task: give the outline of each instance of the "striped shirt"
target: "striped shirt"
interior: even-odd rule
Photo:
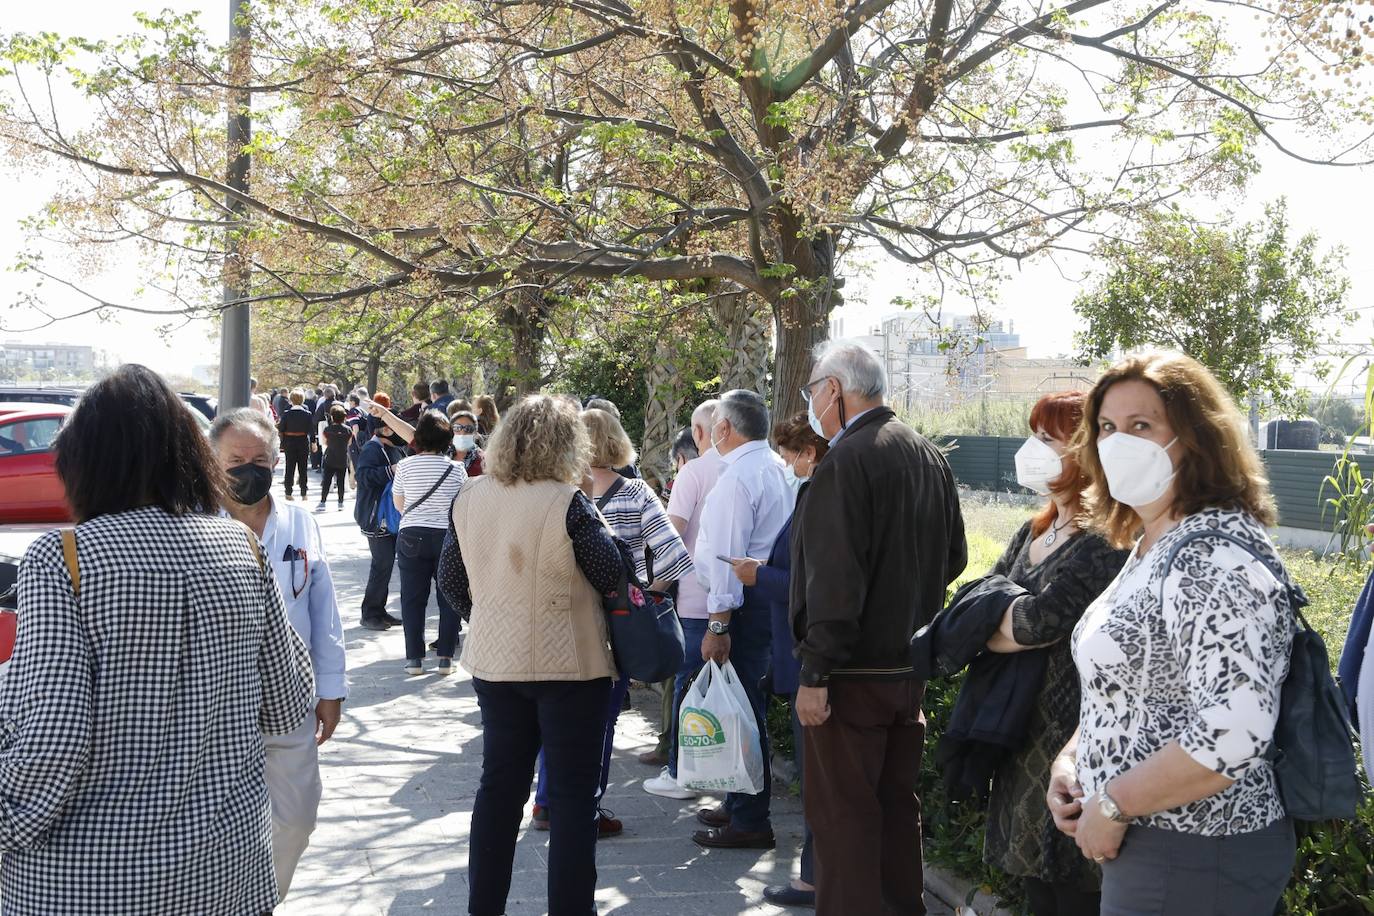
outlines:
[[[413,527],[435,528],[443,530],[448,529],[451,506],[466,479],[466,474],[461,464],[455,463],[443,456],[431,454],[420,454],[406,458],[397,464],[393,484],[393,492],[403,495],[405,507],[402,511],[401,530]],[[452,471],[439,488],[420,503],[450,467]],[[419,502],[418,508],[412,509]]]
[[[648,586],[645,546],[652,550],[655,579],[680,580],[693,570],[691,557],[658,498],[643,479],[626,479],[621,487],[600,510],[613,533],[626,542],[636,563],[636,572],[642,582]]]

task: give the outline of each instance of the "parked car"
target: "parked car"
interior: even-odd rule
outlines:
[[[53,404],[73,407],[81,396],[83,389],[78,387],[64,386],[0,386],[0,403],[30,403]]]
[[[51,443],[72,409],[66,405],[0,402],[0,523],[66,522],[72,520],[63,487],[56,474]]]
[[[212,396],[188,392],[179,392],[181,399],[208,420],[213,421],[217,414],[217,398]]]

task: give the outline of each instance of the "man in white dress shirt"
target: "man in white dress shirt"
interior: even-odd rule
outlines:
[[[706,593],[708,624],[701,646],[702,660],[731,661],[759,721],[766,784],[758,795],[730,794],[720,808],[701,810],[697,818],[710,829],[695,832],[692,840],[707,848],[773,849],[774,843],[770,814],[771,771],[765,699],[758,684],[768,671],[771,654],[771,608],[735,575],[728,558],[767,558],[793,507],[794,493],[785,480],[782,460],[767,444],[770,425],[769,410],[759,393],[736,389],[722,395],[709,436],[723,463],[720,477],[705,500],[693,557],[697,576]]]
[[[293,734],[264,737],[266,753],[265,776],[272,804],[273,824],[273,862],[280,900],[286,897],[296,868],[315,826],[322,791],[317,748],[331,737],[339,721],[347,689],[343,627],[317,521],[304,507],[274,500],[271,495],[272,472],[279,455],[276,429],[262,414],[250,407],[222,413],[211,427],[211,443],[230,478],[231,492],[226,508],[228,514],[249,526],[258,536],[277,577],[290,623],[308,648],[314,669],[317,697],[315,716],[309,716]]]

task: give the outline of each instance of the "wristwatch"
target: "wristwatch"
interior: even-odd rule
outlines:
[[[1127,824],[1133,819],[1124,815],[1118,805],[1104,789],[1098,793],[1098,803],[1100,812],[1107,818],[1116,823]]]
[[[728,635],[730,624],[726,621],[712,620],[708,624],[708,628],[711,633],[717,635]]]

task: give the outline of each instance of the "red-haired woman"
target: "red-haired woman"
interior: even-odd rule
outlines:
[[[1076,848],[1072,839],[1057,831],[1045,806],[1050,765],[1077,726],[1079,717],[1079,680],[1067,640],[1084,611],[1113,580],[1126,561],[1127,551],[1112,548],[1104,538],[1086,531],[1080,500],[1088,482],[1067,447],[1082,418],[1086,395],[1075,390],[1043,397],[1032,409],[1029,424],[1033,434],[1016,455],[1018,482],[1049,499],[1044,507],[1017,532],[991,574],[1005,576],[1031,593],[1009,606],[999,631],[987,645],[992,652],[1010,653],[1046,646],[1048,666],[1026,730],[1027,742],[1003,761],[995,772],[989,804],[984,856],[988,863],[1022,879],[1033,916],[1098,916],[1101,871]]]

